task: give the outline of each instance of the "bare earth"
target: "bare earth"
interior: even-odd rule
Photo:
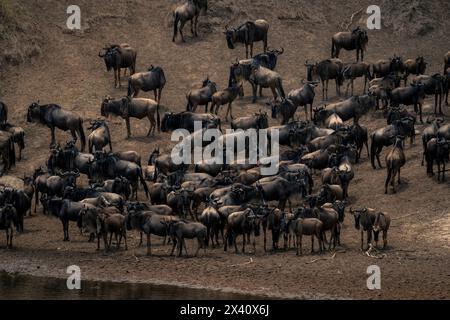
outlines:
[[[145,257],[145,248],[137,248],[138,233],[129,234],[129,251],[99,252],[71,225],[71,243],[62,242],[62,230],[59,220],[38,213],[25,221],[26,232],[14,239],[14,250],[4,250],[4,237],[0,237],[0,270],[45,276],[64,277],[67,265],[80,265],[84,279],[126,282],[156,282],[235,291],[286,298],[405,299],[450,299],[450,213],[449,182],[441,183],[426,176],[425,168],[420,165],[422,149],[419,136],[415,144],[406,148],[407,163],[402,172],[403,183],[396,194],[384,195],[383,188],[386,171],[372,169],[365,153],[349,189],[351,206],[366,206],[386,211],[393,217],[389,238],[389,246],[383,259],[370,258],[359,250],[360,234],[353,227],[352,217],[347,213],[343,234],[342,247],[334,254],[296,256],[294,251],[264,254],[260,238],[256,253],[243,254],[224,253],[222,248],[209,249],[199,257],[177,258],[168,256],[169,246],[161,246],[162,240],[153,236],[154,256]],[[40,38],[41,55],[28,63],[2,70],[0,96],[10,108],[10,122],[25,127],[27,147],[23,159],[9,174],[20,177],[42,164],[47,159],[50,136],[48,128],[26,124],[26,108],[34,99],[44,103],[54,102],[83,115],[85,123],[100,116],[100,102],[105,95],[118,97],[126,94],[124,79],[122,89],[113,89],[113,75],[106,72],[103,61],[96,56],[100,48],[110,42],[128,42],[138,50],[138,70],[145,70],[150,64],[163,66],[168,81],[161,102],[171,111],[185,110],[185,94],[190,88],[198,87],[207,74],[221,89],[227,84],[229,63],[245,53],[244,47],[228,50],[222,31],[225,24],[235,25],[247,19],[265,18],[270,22],[269,47],[285,47],[285,54],[280,57],[277,69],[283,77],[286,92],[299,86],[299,80],[305,77],[304,61],[329,58],[331,34],[339,30],[342,22],[348,23],[352,12],[370,5],[369,1],[338,2],[315,1],[315,8],[310,8],[307,1],[268,1],[220,0],[210,5],[209,17],[200,17],[200,38],[192,39],[188,25],[185,29],[186,43],[171,43],[170,11],[175,2],[156,0],[114,1],[114,7],[104,1],[78,1],[82,11],[83,31],[72,33],[64,29],[68,1],[19,1],[24,21],[28,22],[26,31]],[[443,56],[449,49],[449,23],[445,17],[450,8],[448,1],[427,1],[430,11],[424,11],[436,29],[423,36],[410,36],[401,24],[385,26],[379,31],[369,31],[370,40],[366,60],[371,62],[397,54],[410,58],[423,54],[431,64],[428,73],[441,72]],[[110,123],[115,150],[138,150],[145,160],[156,146],[167,152],[171,149],[170,135],[159,133],[152,137],[146,138],[147,121],[132,121],[133,138],[127,140],[124,122],[116,118]],[[265,106],[270,91],[256,104],[250,104],[250,86],[245,86],[247,96],[233,105],[234,116],[243,116],[261,110],[271,111]],[[381,267],[382,290],[369,291],[366,286],[366,268],[373,263]],[[361,122],[372,131],[385,125],[382,114],[378,112],[364,117]],[[354,53],[344,52],[341,58],[346,62],[354,61]],[[392,20],[397,11],[385,11],[381,2],[382,13]],[[70,135],[57,131],[58,140],[65,142]],[[424,118],[431,113],[432,100],[428,99]],[[188,243],[191,255],[197,244]],[[334,96],[334,84],[330,84],[330,97]],[[305,253],[309,247],[309,238],[304,243]],[[316,104],[320,103],[321,95],[319,89]],[[362,87],[357,85],[356,93],[362,93]],[[255,51],[261,51],[261,44],[256,44]],[[450,110],[446,106],[444,112],[450,116]],[[304,119],[303,111],[297,114]],[[271,125],[278,124],[272,118]],[[316,187],[320,179],[316,176]]]

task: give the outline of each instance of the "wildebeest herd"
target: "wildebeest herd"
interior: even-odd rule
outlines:
[[[197,239],[198,250],[223,245],[225,252],[230,244],[238,253],[237,240],[241,235],[243,253],[247,244],[253,245],[262,232],[266,251],[267,233],[271,231],[272,250],[296,248],[297,254],[302,254],[302,235],[311,236],[312,251],[317,237],[320,252],[338,246],[346,211],[354,217],[355,228],[361,231],[361,250],[366,231],[367,247],[382,234],[384,249],[391,220],[388,213],[372,208],[351,208],[349,198],[349,186],[356,174],[355,166],[363,156],[365,149],[374,169],[381,166],[380,153],[384,147],[391,148],[385,158],[387,173],[384,191],[388,194],[390,184],[395,194],[395,183],[401,184],[401,170],[406,161],[404,140],[409,137],[412,144],[416,133],[417,116],[422,124],[422,106],[426,96],[435,96],[435,116],[426,118],[428,125],[422,132],[423,153],[422,166],[426,161],[426,173],[434,176],[433,163],[438,165],[438,181],[445,179],[445,164],[449,161],[450,124],[445,124],[442,115],[442,99],[447,106],[450,80],[450,51],[445,56],[443,74],[426,75],[427,60],[422,56],[406,60],[398,56],[372,63],[364,62],[364,53],[369,42],[368,32],[361,27],[332,36],[331,57],[315,62],[306,61],[306,80],[301,80],[301,86],[285,94],[282,77],[275,69],[285,50],[268,47],[269,23],[261,18],[235,27],[225,26],[225,40],[229,49],[235,49],[239,43],[246,45],[246,59],[233,61],[229,66],[228,87],[222,90],[208,77],[198,89],[193,89],[186,94],[186,112],[165,112],[160,120],[162,93],[166,83],[163,67],[151,65],[146,71],[136,73],[137,51],[127,43],[104,46],[98,55],[105,61],[107,71],[114,70],[115,87],[121,87],[121,70],[129,69],[127,96],[114,98],[107,96],[101,101],[99,113],[102,117],[90,122],[90,133],[86,139],[83,119],[75,113],[55,104],[30,103],[26,121],[47,126],[52,131],[48,161],[24,179],[24,188],[18,189],[8,186],[0,186],[0,229],[6,230],[7,247],[12,247],[13,229],[24,232],[24,217],[41,206],[44,214],[59,217],[63,226],[63,241],[69,241],[69,222],[75,222],[82,233],[89,235],[89,241],[97,240],[97,250],[103,238],[105,249],[110,250],[113,236],[119,249],[123,238],[127,250],[127,232],[134,230],[140,233],[140,246],[145,233],[147,240],[147,254],[151,254],[151,235],[167,238],[172,244],[171,255],[177,247],[179,256],[187,252],[185,239]],[[203,162],[192,164],[176,164],[169,153],[161,153],[159,148],[152,148],[147,164],[142,163],[141,154],[135,151],[115,152],[107,120],[110,115],[124,118],[127,130],[127,138],[131,136],[130,118],[149,119],[148,136],[181,129],[189,130],[191,140],[209,128],[221,129],[230,114],[232,130],[267,129],[269,139],[273,130],[279,130],[279,144],[284,148],[280,155],[276,175],[262,176],[262,161],[258,164],[236,162],[223,164]],[[16,162],[15,144],[19,149],[19,160],[25,147],[24,130],[8,123],[8,108],[0,101],[0,152],[4,173]],[[263,109],[253,115],[234,119],[232,113],[232,102],[243,96],[246,81],[252,86],[253,103],[262,98],[262,89],[270,88],[274,98],[267,102],[271,118],[280,120],[280,125],[269,127],[269,116]],[[197,36],[199,14],[207,10],[207,0],[186,0],[174,13],[174,43],[179,31],[183,42],[183,27],[190,20],[192,36]],[[386,126],[370,133],[358,122],[362,116],[381,110],[387,119]],[[351,85],[351,95],[332,104],[327,103],[329,79],[335,81],[336,95],[341,96],[341,86],[347,83],[346,96]],[[339,59],[341,49],[357,51],[356,62],[346,63]],[[55,129],[71,132],[73,139],[62,145],[56,141]],[[354,83],[358,78],[364,81],[363,95],[354,95]],[[315,89],[321,83],[323,103],[315,106]],[[154,99],[136,97],[140,91],[154,91]],[[253,56],[254,42],[263,42],[263,52]],[[304,106],[305,120],[295,117],[299,106]],[[219,115],[222,105],[228,106],[224,122]],[[88,185],[79,185],[80,176],[88,178]],[[138,191],[141,187],[146,198],[138,200]],[[198,106],[205,106],[205,113],[196,113]],[[195,122],[200,122],[202,129],[195,132]]]

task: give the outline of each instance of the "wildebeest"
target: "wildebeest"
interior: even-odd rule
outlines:
[[[349,138],[349,142],[354,143],[355,143],[357,148],[358,153],[357,151],[356,163],[358,163],[361,156],[362,150],[365,144],[367,152],[367,156],[370,157],[368,143],[368,133],[367,128],[363,127],[358,124],[354,124],[348,128]]]
[[[379,156],[384,146],[391,146],[395,141],[395,136],[410,136],[414,130],[414,122],[409,118],[405,118],[400,120],[395,120],[392,124],[374,131],[371,135],[371,149],[370,154],[372,167],[376,170],[375,162],[375,158],[377,159],[379,167],[382,168]]]
[[[294,117],[297,110],[297,106],[289,99],[283,99],[280,101],[275,100],[265,103],[271,108],[272,114],[272,118],[275,119],[277,118],[279,113],[282,117],[281,124],[284,125],[288,124],[291,120],[295,121]]]
[[[339,58],[340,49],[344,49],[348,51],[352,50],[356,50],[357,63],[361,55],[361,61],[365,60],[364,59],[364,52],[368,43],[368,38],[367,31],[359,27],[358,27],[350,32],[340,32],[333,35],[332,39],[331,58]]]
[[[220,118],[212,114],[208,113],[201,114],[197,113],[189,112],[183,112],[179,113],[165,113],[162,119],[161,124],[161,132],[168,132],[173,131],[179,129],[185,129],[191,133],[193,133],[196,129],[207,128],[205,129],[216,128],[220,128]],[[200,122],[201,126],[200,128],[196,128],[195,125],[196,122]]]
[[[248,21],[243,24],[237,28],[228,28],[226,25],[224,33],[226,36],[227,45],[229,49],[234,49],[236,43],[244,43],[246,50],[246,58],[250,57],[249,56],[249,46],[250,48],[250,56],[253,56],[253,46],[254,42],[263,41],[263,52],[266,52],[267,48],[269,26],[268,22],[262,19],[259,19],[255,21]]]
[[[154,100],[160,103],[162,91],[166,83],[165,73],[161,67],[151,65],[146,72],[142,72],[134,74],[129,78],[128,85],[128,97],[137,97],[140,90],[146,92],[150,91],[154,91]]]
[[[273,94],[274,100],[278,97],[285,98],[285,93],[282,84],[282,79],[280,74],[253,61],[250,67],[250,74],[248,80],[252,86],[253,92],[253,98],[252,102],[256,103],[258,85],[261,88],[270,88]]]
[[[377,245],[379,232],[383,230],[383,248],[386,248],[387,244],[387,236],[390,225],[391,220],[390,216],[386,213],[378,211],[374,209],[363,207],[365,208],[359,209],[354,209],[350,208],[350,213],[354,216],[355,222],[355,227],[357,230],[361,230],[361,250],[364,250],[364,231],[368,232],[367,233],[367,247],[372,241],[372,231]]]
[[[449,153],[450,147],[449,149],[450,140],[433,138],[427,142],[425,152],[425,156],[427,168],[427,174],[434,177],[433,166],[434,161],[436,162],[438,169],[438,173],[437,177],[438,181],[445,181],[445,165],[449,160]],[[439,178],[442,172],[442,180]],[[440,168],[442,164],[442,169]]]
[[[197,250],[194,256],[197,256],[200,249],[202,248],[206,251],[207,227],[201,223],[195,222],[189,222],[181,220],[182,221],[161,221],[162,225],[166,226],[167,230],[167,234],[171,237],[173,244],[172,250],[170,255],[173,255],[174,250],[177,243],[179,252],[178,256],[181,256],[183,247],[187,250],[186,247],[185,239],[197,239],[198,245]]]
[[[111,153],[112,151],[112,145],[110,131],[106,121],[102,120],[96,120],[91,122],[91,126],[89,129],[93,131],[89,134],[88,139],[88,147],[89,153],[93,153],[93,151],[102,151],[105,146],[109,145]]]
[[[336,86],[336,94],[340,97],[340,87],[343,83],[342,71],[344,66],[341,60],[337,59],[327,59],[314,64],[311,64],[306,61],[305,65],[307,68],[307,81],[313,81],[313,79],[320,79],[322,86],[323,100],[328,100],[328,84],[329,80],[335,80]]]
[[[322,252],[323,250],[323,223],[319,219],[315,218],[298,218],[291,222],[290,227],[292,231],[296,237],[297,241],[297,255],[302,255],[302,235],[311,235],[311,253],[314,253],[314,237],[317,237],[319,242],[319,251]]]
[[[423,154],[422,161],[421,165],[423,166],[424,165],[424,161],[427,149],[427,143],[432,139],[437,137],[439,128],[443,124],[444,120],[443,118],[436,118],[432,120],[429,117],[426,121],[429,125],[423,129],[422,136]]]
[[[200,89],[193,89],[186,95],[187,103],[186,111],[190,111],[195,112],[198,105],[205,105],[205,113],[209,112],[208,111],[208,104],[212,101],[212,97],[217,91],[216,83],[213,82],[208,78],[204,80]]]
[[[56,144],[55,131],[55,127],[65,131],[71,130],[70,131],[74,140],[77,141],[77,132],[81,141],[81,152],[84,152],[86,141],[83,126],[83,121],[81,117],[73,112],[64,110],[61,106],[55,104],[39,105],[39,102],[34,102],[28,107],[27,118],[27,122],[36,122],[48,126],[51,131],[51,144]]]
[[[122,196],[127,200],[129,200],[132,191],[130,182],[124,177],[116,177],[115,179],[107,180],[103,182],[104,183],[100,185],[100,190],[103,192],[115,193]]]
[[[0,131],[0,155],[3,162],[3,171],[0,175],[11,168],[11,167],[15,165],[16,160],[15,155],[15,149],[13,140],[13,136],[10,132]]]
[[[267,129],[268,127],[268,117],[266,112],[262,113],[264,112],[259,111],[259,113],[256,113],[252,116],[245,117],[241,117],[236,119],[231,122],[231,128],[235,130],[239,129],[246,130],[254,128],[252,129]]]
[[[290,198],[297,194],[301,194],[301,188],[306,188],[306,183],[303,181],[300,173],[296,174],[293,173],[294,177],[293,181],[291,181],[281,177],[274,177],[264,178],[257,181],[255,185],[262,199],[267,202],[277,200],[279,201],[278,208],[283,211],[288,200],[290,208],[291,206],[291,202]]]
[[[16,144],[17,144],[19,151],[18,160],[20,161],[22,158],[22,152],[25,147],[25,133],[23,128],[12,125],[8,123],[3,123],[5,124],[0,124],[0,130],[3,131],[9,132],[12,136],[12,142]]]
[[[400,104],[407,105],[414,105],[414,112],[419,113],[420,122],[423,123],[422,114],[422,107],[425,97],[425,89],[422,83],[412,84],[408,87],[402,87],[392,90],[390,97],[390,105],[394,107],[399,107]]]
[[[193,36],[198,37],[198,17],[202,11],[206,12],[207,8],[207,0],[186,0],[185,3],[179,6],[173,11],[174,27],[174,31],[172,40],[174,43],[179,29],[179,31],[183,42],[185,41],[182,31],[186,22],[191,21],[191,32]]]
[[[264,235],[264,251],[266,251],[266,229],[272,232],[272,248],[274,251],[278,249],[278,243],[281,231],[282,210],[275,208],[274,209],[266,210],[265,214],[262,218],[262,223],[261,223]]]
[[[160,129],[160,120],[159,109],[160,105],[156,101],[151,99],[137,98],[123,97],[119,99],[113,99],[110,97],[105,97],[101,106],[101,115],[105,117],[109,116],[110,114],[121,117],[126,120],[127,132],[127,137],[131,138],[130,118],[142,119],[147,117],[150,123],[149,132],[148,130],[147,136],[155,132],[156,128]],[[154,118],[156,113],[156,119]]]
[[[76,187],[76,180],[80,175],[78,171],[73,172],[69,171],[70,172],[63,172],[58,175],[53,176],[49,176],[45,181],[46,185],[46,193],[50,196],[54,196],[63,197],[64,192],[65,188],[69,186]]]
[[[307,109],[308,103],[310,106],[310,118],[312,121],[313,113],[313,104],[315,96],[314,88],[318,86],[318,82],[313,82],[309,81],[305,83],[303,79],[301,82],[304,85],[299,89],[295,89],[289,92],[287,97],[292,103],[296,107],[300,106],[304,106],[306,120],[308,120],[308,113]]]
[[[427,63],[425,61],[423,56],[419,56],[415,59],[408,59],[403,63],[404,67],[404,73],[405,71],[404,78],[404,83],[406,87],[407,81],[407,80],[410,74],[417,75],[421,75],[425,74],[426,70]]]
[[[363,93],[366,93],[367,82],[370,81],[372,76],[370,72],[370,64],[362,62],[358,62],[345,65],[342,71],[342,76],[344,80],[348,80],[348,82],[345,95],[347,95],[350,84],[351,86],[351,94],[353,97],[354,87],[354,80],[360,77],[364,77],[364,88]]]
[[[410,130],[408,135],[410,138],[410,144],[414,143],[416,131],[415,130],[411,130],[415,127],[417,121],[416,116],[416,114],[414,113],[409,112],[406,108],[392,107],[387,110],[387,112],[386,117],[388,126],[394,122],[394,121],[398,120],[407,119],[410,121],[412,129]]]
[[[6,124],[5,123],[7,122],[8,118],[8,108],[4,102],[0,101],[0,123]]]
[[[396,77],[397,81],[398,85],[399,85],[400,78],[397,78],[403,71],[404,70],[404,66],[402,58],[398,56],[394,55],[394,57],[389,59],[390,60],[378,60],[377,62],[373,64],[373,76],[377,78],[381,78],[389,75],[392,74]]]
[[[416,85],[421,84],[423,85],[423,89],[426,95],[434,95],[435,99],[435,114],[437,114],[437,109],[439,105],[439,114],[443,114],[442,111],[442,98],[444,94],[445,81],[445,77],[437,73],[430,76],[426,75],[419,75],[413,79],[412,84]]]
[[[444,57],[444,75],[447,71],[447,70],[450,66],[450,51],[446,53]]]
[[[113,69],[114,73],[115,87],[121,87],[120,72],[122,68],[128,68],[130,72],[130,76],[134,74],[136,69],[136,63],[137,51],[128,44],[124,43],[122,44],[114,44],[104,48],[100,51],[99,56],[104,59],[107,71]]]
[[[276,68],[278,56],[283,54],[284,52],[284,48],[281,48],[281,50],[267,48],[265,52],[255,55],[252,59],[256,61],[259,64],[271,70],[273,70]]]
[[[219,246],[218,238],[220,230],[222,233],[222,240],[223,238],[223,228],[224,226],[221,219],[219,212],[212,206],[207,206],[203,211],[199,218],[199,221],[206,226],[207,230],[206,241],[206,246],[211,241],[212,246],[215,247],[214,241],[214,237],[217,246]]]
[[[211,101],[211,105],[210,112],[216,115],[218,114],[219,108],[223,105],[228,104],[225,120],[228,121],[228,114],[230,114],[231,119],[233,119],[232,110],[232,103],[237,97],[240,92],[242,92],[242,84],[238,85],[235,81],[231,86],[223,90],[215,92],[212,96]]]
[[[82,223],[81,212],[85,207],[91,207],[91,205],[87,205],[83,203],[79,202],[75,202],[67,199],[63,199],[55,197],[52,197],[47,200],[48,202],[47,206],[48,206],[49,213],[60,219],[62,223],[64,236],[63,241],[70,241],[69,236],[69,222],[72,221],[77,222],[77,226],[81,229],[82,228],[81,221]]]
[[[12,204],[7,204],[2,208],[0,208],[0,230],[5,230],[6,234],[6,247],[10,249],[12,248],[13,233],[14,233],[13,227],[17,222],[17,214],[16,210]]]
[[[227,250],[228,245],[234,245],[236,254],[238,251],[237,244],[236,240],[238,235],[243,235],[243,242],[242,253],[245,253],[246,235],[249,236],[253,231],[254,235],[253,245],[255,251],[255,238],[260,235],[260,224],[261,220],[260,217],[255,214],[252,209],[248,208],[242,211],[237,211],[232,213],[228,215],[224,243],[224,251],[228,251]]]
[[[388,185],[390,181],[394,193],[396,192],[395,187],[395,179],[398,175],[398,184],[401,184],[400,175],[401,167],[405,166],[406,160],[405,155],[403,149],[403,142],[404,136],[397,136],[394,143],[393,147],[390,152],[386,156],[386,160],[387,176],[385,184],[385,194],[389,193],[388,192]]]

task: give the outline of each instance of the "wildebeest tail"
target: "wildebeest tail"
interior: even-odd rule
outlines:
[[[374,141],[374,134],[372,134],[371,137],[371,146],[370,155],[372,167],[375,168],[375,159],[376,145]]]
[[[81,152],[84,152],[85,147],[86,143],[86,139],[83,127],[83,121],[80,117],[79,122],[78,129],[80,137],[81,143]]]
[[[156,108],[157,122],[157,128],[160,133],[161,130],[161,122],[159,108],[160,110],[160,104],[158,103]]]
[[[142,169],[139,169],[139,177],[142,185],[144,189],[144,191],[146,195],[147,199],[149,199],[149,190],[147,185],[143,176]]]

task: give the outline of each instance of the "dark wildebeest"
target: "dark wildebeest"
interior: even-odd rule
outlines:
[[[7,120],[8,120],[8,109],[5,103],[1,101],[0,102],[0,123],[6,124]]]
[[[242,253],[245,253],[246,237],[249,239],[252,232],[254,233],[253,244],[254,249],[254,253],[256,253],[256,239],[260,234],[260,228],[261,218],[254,213],[252,209],[248,208],[243,211],[237,211],[229,214],[227,218],[226,230],[224,242],[224,251],[228,251],[227,250],[228,245],[234,245],[236,254],[238,253],[237,242],[236,240],[238,235],[243,235],[243,242]]]
[[[212,114],[206,113],[202,114],[190,112],[183,112],[179,113],[165,113],[162,119],[161,124],[161,132],[168,132],[173,131],[179,129],[185,129],[191,133],[192,133],[197,129],[195,126],[195,122],[201,122],[201,128],[211,129],[209,128],[218,128],[220,131],[220,118]]]
[[[102,151],[105,146],[109,145],[111,153],[112,151],[112,145],[110,131],[106,121],[102,120],[96,120],[91,122],[91,127],[87,129],[92,131],[88,138],[88,149],[90,154],[96,151]]]
[[[390,181],[394,193],[396,193],[395,186],[395,179],[398,174],[398,184],[401,184],[400,175],[401,167],[405,166],[406,160],[405,155],[403,149],[403,142],[404,136],[396,136],[394,144],[392,149],[386,156],[386,160],[387,176],[385,184],[385,194],[389,193],[388,192],[388,186]]]
[[[207,227],[201,223],[195,222],[189,222],[181,220],[182,221],[161,221],[161,224],[167,228],[167,234],[170,236],[173,243],[171,254],[172,256],[177,243],[179,252],[178,256],[181,256],[183,247],[184,247],[187,253],[185,239],[197,239],[198,245],[196,252],[194,256],[197,256],[200,249],[203,248],[206,254]]]
[[[371,135],[371,149],[370,154],[372,167],[376,170],[375,161],[376,157],[378,164],[381,169],[382,167],[379,156],[383,148],[394,144],[396,136],[411,136],[412,132],[414,132],[414,121],[409,118],[405,118],[400,120],[395,120],[392,124],[374,131]]]
[[[76,202],[66,199],[61,199],[56,197],[52,197],[47,200],[47,206],[50,214],[60,219],[62,223],[64,236],[62,241],[70,241],[69,236],[69,221],[77,222],[77,226],[81,229],[81,211],[86,207],[92,207],[92,205],[88,205],[80,202]]]
[[[305,65],[307,68],[307,81],[313,81],[313,79],[320,79],[322,86],[323,100],[328,100],[328,86],[329,80],[334,79],[336,84],[336,94],[340,97],[340,87],[343,83],[342,71],[344,66],[341,60],[337,59],[327,59],[314,64],[311,64],[306,61]]]
[[[251,128],[259,130],[260,129],[267,129],[268,127],[268,117],[266,112],[262,113],[264,112],[259,111],[259,113],[255,113],[254,116],[245,117],[241,117],[236,119],[232,121],[231,126],[231,128],[235,130],[239,129],[246,130],[251,129]]]
[[[80,116],[70,111],[63,110],[60,106],[55,104],[39,105],[39,102],[34,102],[28,107],[27,118],[27,122],[37,122],[45,125],[49,127],[51,131],[51,144],[56,144],[55,132],[55,128],[58,128],[64,131],[70,130],[73,138],[76,142],[78,132],[81,142],[81,152],[83,152],[85,148],[86,140],[83,127],[83,121]]]
[[[99,53],[99,57],[103,58],[108,72],[112,69],[114,70],[115,87],[121,87],[120,72],[122,68],[128,68],[130,72],[130,76],[134,74],[136,69],[136,62],[137,52],[128,44],[124,43],[118,45],[116,44],[106,47]]]
[[[262,219],[262,223],[261,223],[264,235],[264,251],[266,251],[266,230],[272,231],[272,250],[278,250],[278,245],[279,239],[281,232],[281,222],[283,214],[281,210],[277,208],[271,209],[265,208],[265,213]]]
[[[25,132],[23,128],[12,125],[8,123],[3,123],[5,124],[0,124],[0,130],[3,131],[8,132],[13,135],[12,136],[12,141],[17,144],[19,151],[18,160],[20,161],[22,157],[22,152],[25,147]]]
[[[195,112],[198,105],[205,105],[205,113],[209,112],[208,111],[208,105],[212,100],[213,94],[217,92],[216,84],[207,78],[207,79],[203,81],[201,89],[193,89],[186,95],[187,103],[186,111],[190,111]]]
[[[281,124],[282,125],[286,125],[291,121],[289,120],[295,121],[294,117],[298,107],[293,103],[291,99],[282,99],[281,101],[275,100],[266,103],[271,109],[272,120],[273,119],[277,119],[279,113],[282,117]]]
[[[442,100],[444,93],[444,89],[446,80],[444,76],[437,73],[430,76],[426,75],[420,75],[416,77],[412,80],[412,84],[416,85],[421,84],[423,85],[423,89],[426,95],[434,95],[435,99],[435,114],[437,114],[437,109],[439,105],[439,114],[443,115],[442,110]]]
[[[240,92],[242,92],[242,85],[243,84],[239,85],[234,81],[231,86],[223,90],[215,92],[212,96],[211,101],[211,105],[210,112],[217,115],[220,107],[224,105],[228,104],[225,120],[228,121],[228,114],[230,114],[231,121],[233,120],[232,109],[232,103],[237,97]]]
[[[256,61],[259,64],[271,70],[273,70],[276,68],[278,56],[284,53],[284,48],[281,48],[281,50],[267,48],[265,52],[255,55],[252,59]]]
[[[422,163],[421,164],[423,167],[424,163],[425,156],[427,149],[427,143],[432,139],[437,137],[439,129],[444,122],[444,118],[436,118],[432,120],[429,117],[426,121],[429,125],[423,129],[422,135],[423,151]]]
[[[185,3],[179,6],[173,11],[174,27],[174,31],[172,40],[174,43],[179,29],[179,31],[183,42],[185,41],[182,31],[186,22],[191,21],[191,32],[193,36],[198,37],[198,17],[203,10],[206,14],[207,6],[207,0],[186,0]]]
[[[419,114],[420,122],[423,123],[422,114],[422,107],[425,97],[425,89],[423,83],[413,84],[408,87],[402,87],[392,90],[390,98],[390,107],[398,107],[402,104],[407,106],[410,105],[414,105],[414,112]]]
[[[252,103],[256,103],[258,85],[260,89],[265,88],[270,88],[273,94],[274,99],[277,99],[277,97],[285,98],[285,93],[282,84],[282,79],[280,74],[257,63],[256,61],[252,60],[250,67],[250,74],[248,80],[252,86],[253,92],[253,96]]]
[[[389,125],[393,123],[393,122],[397,120],[408,119],[412,122],[412,127],[415,127],[417,121],[416,116],[416,114],[414,113],[409,112],[406,108],[392,107],[393,108],[389,108],[386,117],[388,126]],[[411,145],[415,140],[415,130],[411,130],[409,133],[410,141]]]
[[[383,231],[383,250],[387,245],[387,236],[391,220],[390,216],[386,213],[381,212],[374,209],[369,208],[355,209],[350,208],[350,213],[354,216],[355,220],[355,227],[357,230],[361,230],[361,250],[364,250],[364,231],[368,232],[367,233],[367,246],[371,245],[372,241],[372,231],[376,242],[376,247],[378,244],[378,236],[380,231]]]
[[[18,219],[16,210],[12,204],[7,204],[2,208],[0,208],[0,230],[5,230],[6,234],[6,247],[10,249],[12,248],[12,242],[14,230],[13,229],[14,224],[16,224]]]
[[[302,173],[292,173],[292,178],[287,179],[280,177],[270,177],[261,179],[257,181],[254,185],[257,189],[262,199],[267,202],[277,200],[279,201],[278,208],[283,211],[285,208],[287,202],[289,202],[289,207],[291,207],[291,197],[297,194],[302,194],[302,188],[306,188],[306,184],[303,177]]]
[[[450,88],[450,67],[445,71],[444,75],[445,79],[444,91],[445,95],[445,104],[449,106],[448,99]]]
[[[349,87],[351,84],[351,94],[353,97],[354,87],[354,80],[360,77],[364,77],[364,88],[363,93],[366,93],[367,82],[371,80],[372,76],[370,72],[370,64],[362,62],[358,62],[345,65],[342,71],[342,76],[344,80],[348,80],[348,82],[345,95],[347,96]]]
[[[131,138],[130,118],[142,119],[147,117],[150,123],[149,132],[148,130],[147,136],[155,132],[156,128],[160,129],[160,120],[159,109],[160,105],[154,100],[150,99],[123,97],[115,100],[109,97],[105,97],[101,106],[101,115],[105,117],[109,116],[110,114],[121,117],[126,120],[127,132],[127,137]],[[154,118],[156,113],[156,119]]]
[[[310,106],[310,121],[313,117],[313,104],[315,96],[315,92],[314,90],[317,86],[319,82],[314,82],[309,81],[305,83],[303,79],[300,83],[304,85],[299,89],[295,89],[289,92],[287,97],[292,103],[295,107],[304,106],[306,120],[308,120],[308,113],[307,109],[308,103]]]
[[[161,67],[151,65],[147,72],[142,72],[134,74],[129,78],[128,85],[128,97],[137,97],[140,90],[146,92],[150,91],[154,91],[155,100],[159,104],[161,100],[161,94],[166,82],[165,74]]]
[[[198,220],[207,227],[206,246],[211,241],[212,246],[214,249],[216,243],[218,247],[219,245],[218,239],[220,230],[222,233],[222,240],[223,238],[223,230],[224,226],[220,215],[218,211],[212,206],[207,206],[203,211]],[[215,239],[215,244],[214,243],[214,237]]]
[[[0,131],[0,156],[3,162],[3,172],[7,171],[7,170],[11,169],[11,167],[15,165],[16,160],[15,155],[15,149],[13,140],[13,136],[10,132]],[[1,172],[0,175],[2,174]]]
[[[368,133],[367,128],[363,127],[358,124],[354,124],[348,128],[349,137],[348,138],[350,143],[355,143],[357,148],[358,153],[357,151],[356,163],[358,163],[361,156],[362,150],[365,144],[367,151],[367,155],[369,159],[370,156],[368,144]]]
[[[356,50],[357,63],[361,55],[361,61],[365,60],[364,59],[364,52],[368,43],[368,38],[367,31],[359,27],[350,32],[340,32],[333,35],[332,39],[331,58],[339,58],[340,49],[344,49],[348,51]]]
[[[373,65],[373,76],[377,78],[381,78],[389,75],[392,74],[395,76],[397,85],[400,85],[400,78],[398,78],[403,71],[404,70],[404,66],[402,58],[395,55],[393,56],[395,57],[388,59],[390,60],[379,60],[375,63]]]
[[[449,148],[450,140],[433,138],[426,143],[425,157],[427,166],[427,174],[430,176],[434,176],[433,167],[433,163],[435,160],[438,168],[438,174],[437,178],[440,182],[440,175],[442,172],[442,181],[445,181],[445,163],[449,161]],[[442,165],[442,171],[441,168],[441,163]]]
[[[404,78],[404,84],[406,87],[407,81],[407,80],[410,74],[417,75],[421,75],[425,74],[427,64],[425,61],[423,56],[419,56],[415,59],[407,59],[404,63],[404,73],[405,71]]]
[[[237,28],[231,28],[229,29],[226,25],[224,33],[226,36],[227,45],[229,49],[234,49],[236,43],[244,43],[246,50],[246,58],[250,57],[249,56],[249,46],[250,48],[250,56],[253,57],[253,46],[254,42],[263,41],[263,52],[266,52],[267,48],[269,26],[268,22],[262,19],[259,19],[253,22],[249,20]]]

